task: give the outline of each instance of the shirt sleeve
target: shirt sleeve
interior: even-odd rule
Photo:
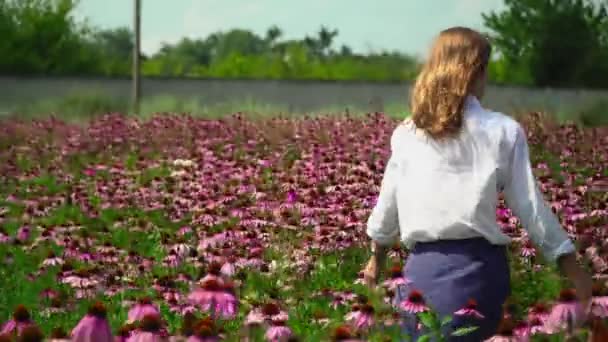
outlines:
[[[545,258],[553,263],[562,255],[572,253],[576,250],[566,231],[562,228],[557,217],[546,204],[537,184],[532,170],[529,153],[529,149],[525,134],[521,126],[517,126],[517,133],[511,156],[509,167],[506,173],[506,180],[504,186],[504,196],[507,204],[519,219],[531,240],[541,251]]]
[[[367,223],[367,235],[379,245],[386,246],[394,244],[400,233],[398,218],[397,200],[396,195],[398,171],[398,166],[394,154],[392,154],[386,166],[381,185],[380,191],[377,202],[372,211]]]

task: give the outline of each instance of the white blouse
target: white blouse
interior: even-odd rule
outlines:
[[[501,231],[496,219],[496,207],[498,200],[498,193],[502,191],[507,204],[519,219],[532,241],[549,261],[554,261],[561,255],[576,251],[574,245],[554,214],[545,203],[532,172],[526,135],[519,123],[505,114],[485,110],[474,96],[469,96],[465,104],[463,129],[456,138],[443,141],[434,141],[416,128],[411,120],[407,120],[396,128],[391,137],[391,155],[385,169],[378,200],[367,222],[367,235],[381,245],[394,244],[399,234],[403,243],[409,248],[416,242],[484,237],[494,244],[509,244],[510,238]]]

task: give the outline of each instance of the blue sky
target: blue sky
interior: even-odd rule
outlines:
[[[215,31],[241,27],[263,35],[273,23],[284,31],[284,38],[300,38],[317,32],[322,25],[339,30],[336,44],[346,44],[358,52],[386,50],[397,50],[423,56],[434,36],[441,30],[451,26],[461,25],[479,29],[483,28],[481,13],[502,9],[504,0],[307,0],[303,1],[287,0],[142,0],[142,50],[146,53],[155,52],[163,42],[174,42],[185,36],[193,38],[204,37]],[[76,16],[80,19],[87,18],[91,24],[105,28],[131,25],[133,9],[132,0],[81,0]]]

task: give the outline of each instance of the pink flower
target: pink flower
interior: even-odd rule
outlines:
[[[373,326],[375,322],[374,317],[374,307],[369,304],[360,305],[355,303],[353,306],[353,311],[346,315],[345,320],[355,327],[355,328],[360,330],[364,330],[368,329]]]
[[[110,326],[106,319],[106,310],[102,303],[96,303],[90,308],[88,313],[85,315],[71,332],[71,338],[73,341],[84,342],[113,342],[114,340]]]
[[[227,262],[223,264],[220,271],[222,275],[228,276],[229,277],[233,276],[236,272],[236,258],[234,257],[230,257],[227,261]]]
[[[537,317],[532,318],[534,319],[529,320],[528,324],[529,334],[532,335],[539,334],[543,334],[547,333],[545,326],[543,321]]]
[[[477,310],[477,303],[474,299],[470,299],[467,303],[465,307],[455,312],[454,314],[460,316],[467,316],[474,317],[478,319],[482,319],[485,317],[478,311]]]
[[[209,278],[204,281],[201,287],[196,289],[188,295],[188,299],[191,304],[199,307],[204,311],[212,311],[212,314],[219,317],[228,318],[232,318],[236,316],[238,309],[238,301],[233,293],[233,285],[229,282],[220,282],[215,278]]]
[[[160,311],[157,306],[153,304],[150,298],[146,297],[141,299],[129,310],[127,323],[133,323],[141,321],[147,315],[155,315],[160,316]]]
[[[592,301],[591,311],[593,315],[602,318],[608,317],[608,297],[606,294],[605,288],[599,282],[593,285],[592,296],[593,294]]]
[[[395,291],[398,286],[405,285],[409,285],[411,282],[403,276],[402,266],[398,265],[394,265],[390,271],[390,278],[384,281],[382,285],[391,291]]]
[[[547,330],[551,333],[555,333],[564,330],[571,332],[575,325],[584,315],[584,311],[576,297],[575,291],[572,289],[566,289],[561,291],[559,301],[553,308],[546,322]]]
[[[430,309],[426,305],[422,293],[416,290],[412,290],[407,299],[400,303],[399,307],[406,312],[416,314],[422,312],[428,311]]]
[[[528,321],[534,321],[532,320],[537,319],[539,320],[544,324],[548,318],[550,312],[548,307],[542,303],[536,303],[530,308],[529,308],[527,317]]]
[[[287,193],[287,203],[293,204],[294,203],[297,201],[297,195],[295,191],[293,190],[289,190]]]
[[[488,339],[485,340],[485,342],[522,342],[521,339],[514,334],[515,324],[511,319],[507,318],[503,318],[503,320],[500,325],[496,334]]]
[[[259,325],[263,324],[267,322],[281,322],[279,321],[287,322],[289,318],[288,314],[284,311],[282,311],[278,305],[274,303],[267,303],[260,308],[256,308],[251,311],[246,318],[245,325]]]
[[[97,171],[93,168],[90,168],[90,167],[83,170],[83,174],[89,177],[95,176],[96,172]]]
[[[265,337],[266,340],[272,342],[287,342],[293,334],[290,328],[286,326],[284,321],[273,321],[271,326],[266,330]]]
[[[126,340],[128,342],[164,342],[168,341],[168,338],[160,335],[161,334],[151,332],[143,331],[136,331],[133,335]]]
[[[161,333],[162,324],[160,316],[158,314],[152,313],[153,314],[148,314],[143,317],[140,322],[140,329],[133,332],[131,336],[127,340],[127,342],[164,342],[168,341],[168,337]]]
[[[24,226],[18,229],[16,237],[19,241],[23,242],[27,241],[29,238],[31,233],[31,229],[27,226]]]
[[[531,241],[530,240],[526,240],[524,244],[521,248],[521,249],[520,253],[522,257],[527,258],[533,257],[536,255],[536,251]]]
[[[531,334],[530,327],[528,323],[524,321],[520,321],[515,325],[514,330],[514,336],[516,336],[519,340],[517,341],[527,341],[529,338]]]
[[[24,328],[35,324],[31,319],[29,311],[22,305],[18,305],[13,314],[13,318],[4,324],[0,332],[0,336],[5,334],[10,335],[15,334],[20,335]]]

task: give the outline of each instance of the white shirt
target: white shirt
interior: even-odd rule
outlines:
[[[549,261],[554,261],[561,255],[575,251],[574,245],[554,214],[545,203],[532,172],[526,135],[519,123],[505,114],[485,110],[474,96],[469,96],[465,102],[463,129],[457,137],[443,141],[436,141],[417,130],[411,120],[407,120],[396,128],[391,137],[391,155],[385,169],[378,200],[368,220],[366,233],[380,245],[394,244],[399,235],[403,243],[410,249],[415,242],[484,237],[494,244],[509,244],[510,238],[501,231],[496,219],[496,206],[498,202],[498,193],[502,190],[506,202],[526,230],[531,240]]]

